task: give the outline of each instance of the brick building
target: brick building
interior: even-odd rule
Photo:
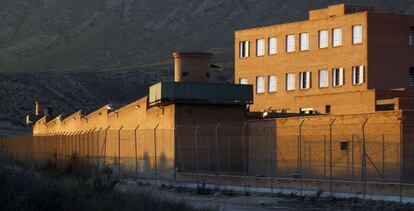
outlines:
[[[324,9],[309,11],[309,20],[236,31],[235,36],[235,81],[239,83],[253,84],[255,88],[254,103],[250,108],[251,111],[263,111],[267,110],[277,112],[335,114],[344,114],[367,113],[383,110],[393,110],[397,103],[392,98],[403,98],[414,96],[412,89],[414,84],[414,16],[377,13],[372,8],[339,4]]]
[[[40,137],[58,134],[69,135],[108,128],[133,131],[139,126],[139,130],[150,130],[145,136],[137,138],[144,141],[139,150],[127,144],[136,137],[136,131],[124,137],[121,143],[121,132],[104,138],[109,141],[105,154],[114,157],[124,152],[125,159],[163,156],[167,160],[166,177],[171,178],[177,170],[181,171],[234,174],[248,174],[252,176],[275,176],[327,177],[361,179],[371,172],[372,178],[385,180],[402,176],[413,180],[414,170],[414,120],[414,16],[377,13],[370,7],[352,6],[340,4],[309,12],[309,20],[243,30],[235,32],[235,84],[215,84],[209,82],[210,53],[174,53],[175,65],[175,82],[163,82],[150,87],[148,96],[116,110],[107,106],[89,114],[76,113],[64,118],[43,117],[33,125],[33,134]],[[159,168],[156,160],[150,162],[150,168]],[[151,130],[162,131],[155,136]],[[157,150],[160,143],[163,147]]]

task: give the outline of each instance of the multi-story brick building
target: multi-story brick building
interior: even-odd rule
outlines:
[[[369,113],[382,110],[393,110],[396,105],[394,98],[401,98],[414,95],[411,90],[414,86],[414,16],[378,13],[373,8],[340,4],[324,9],[309,11],[309,20],[236,31],[235,36],[235,81],[240,83],[253,84],[255,88],[254,103],[250,108],[251,111],[270,111],[296,113],[301,112],[342,114]]]

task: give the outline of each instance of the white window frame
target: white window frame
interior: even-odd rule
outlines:
[[[333,87],[340,87],[344,85],[345,84],[345,80],[344,75],[345,77],[345,72],[344,68],[333,68],[332,73],[332,79]]]
[[[352,81],[353,85],[359,85],[365,83],[365,67],[363,66],[353,66],[352,69]]]
[[[329,86],[329,71],[326,69],[321,69],[323,70],[319,70],[319,88],[328,88]]]
[[[337,47],[342,46],[342,28],[334,28],[332,31],[332,37],[333,47]]]
[[[304,33],[300,33],[299,41],[300,43],[300,51],[305,51],[309,50],[309,33],[305,32]]]
[[[261,94],[265,93],[265,79],[266,81],[265,76],[257,76],[256,79],[256,92],[257,94]]]
[[[256,42],[256,56],[260,57],[261,56],[265,56],[265,39],[257,39]]]
[[[291,35],[286,35],[286,52],[290,53],[291,52],[295,52],[296,48],[295,43],[296,45],[295,41],[296,42],[295,34],[289,34]]]
[[[318,45],[320,49],[328,48],[329,46],[329,31],[327,30],[320,30],[318,34]]]
[[[239,54],[240,58],[248,58],[250,54],[250,42],[248,41],[240,41],[239,48]]]
[[[277,92],[277,75],[269,75],[268,78],[268,92],[271,93]]]
[[[268,49],[269,55],[273,55],[277,54],[277,37],[270,37],[268,40]]]
[[[362,25],[356,25],[352,26],[352,40],[353,44],[362,44],[363,40],[363,29]]]
[[[296,74],[294,73],[287,73],[286,76],[286,90],[288,91],[292,91],[296,90]]]
[[[240,78],[239,80],[239,84],[243,85],[247,85],[248,83],[248,79],[246,78]]]
[[[311,77],[311,73],[310,71],[306,71],[304,72],[300,72],[300,89],[304,90],[312,88],[311,87],[311,83],[312,79]]]

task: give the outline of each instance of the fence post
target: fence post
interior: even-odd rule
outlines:
[[[135,180],[137,180],[138,176],[138,157],[137,148],[138,150],[137,145],[137,131],[140,125],[138,124],[136,128],[134,130],[134,139],[135,155]]]
[[[248,122],[245,122],[242,127],[242,149],[243,163],[244,179],[244,193],[247,194],[247,170],[246,161],[246,157],[247,151],[246,153],[245,138],[245,129],[247,125]]]
[[[355,169],[354,171],[355,165],[355,161],[354,154],[355,156],[354,149],[354,139],[355,139],[354,135],[352,135],[352,139],[351,142],[352,140],[351,146],[352,144],[352,153],[351,151],[352,155],[351,161],[352,163],[352,181],[354,181],[355,177]]]
[[[118,179],[121,179],[121,131],[123,127],[123,125],[122,125],[119,130],[118,133]]]
[[[302,127],[304,123],[305,120],[302,120],[299,126],[299,158],[299,166],[300,184],[300,194],[302,197],[303,193],[303,171],[302,164],[303,166],[302,155]]]
[[[362,163],[363,175],[362,174],[364,181],[364,187],[363,196],[364,200],[366,198],[367,184],[367,177],[366,160],[366,148],[365,131],[365,127],[368,121],[368,119],[366,119],[363,124],[362,127],[363,151]]]
[[[323,178],[326,179],[326,135],[324,135],[324,139],[323,142],[324,146],[323,161],[324,165],[323,166],[324,171],[323,169]]]
[[[330,184],[330,197],[332,197],[333,191],[333,159],[332,149],[333,140],[332,127],[336,120],[337,119],[333,119],[329,125],[329,130],[330,152]]]
[[[103,168],[106,168],[106,160],[107,144],[107,140],[108,130],[109,130],[111,126],[108,126],[106,130],[105,131],[104,145],[103,148]]]
[[[382,138],[382,171],[383,181],[385,181],[385,136],[383,133]]]
[[[174,154],[173,171],[173,180],[176,181],[177,169],[178,157],[180,157],[180,162],[182,163],[181,147],[179,142],[180,142],[177,134],[178,132],[178,125],[175,125],[173,130],[174,136],[173,135],[174,143]]]
[[[219,160],[220,158],[219,153],[218,134],[218,129],[221,123],[217,123],[217,124],[215,128],[215,139],[216,151],[215,149],[216,153],[216,178],[219,179],[220,164]],[[219,187],[221,186],[220,183],[221,183],[219,180]]]
[[[91,156],[93,161],[93,149],[94,135],[96,128],[96,127],[92,130],[91,135],[91,140],[88,139],[88,153],[87,155],[89,168],[91,168],[91,175],[93,175],[94,171],[93,173],[93,168],[94,168],[92,163],[94,162],[91,162]],[[91,148],[91,149],[89,148],[90,146]]]
[[[93,163],[95,172],[93,173],[97,174],[99,170],[99,145],[100,133],[102,129],[102,126],[97,132],[96,146],[96,150],[94,151],[92,148],[92,155]],[[98,163],[97,161],[96,159],[98,159]],[[93,144],[92,147],[93,149]]]
[[[157,124],[153,131],[154,147],[154,161],[155,159],[154,166],[154,173],[155,181],[155,185],[158,186],[158,173],[157,156],[157,136],[156,132],[159,125],[160,124]]]
[[[197,139],[197,135],[200,125],[197,125],[195,130],[194,133],[194,157],[193,164],[195,165],[195,169],[194,167],[193,169],[196,174],[198,171],[198,150]]]
[[[402,191],[403,175],[403,145],[404,137],[403,130],[404,122],[405,118],[404,117],[401,119],[400,126],[400,133],[399,154],[399,160],[400,158],[399,167],[399,200],[401,204],[402,202]]]

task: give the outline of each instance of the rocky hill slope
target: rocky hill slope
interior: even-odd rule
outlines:
[[[231,72],[233,59],[233,30],[306,19],[308,10],[322,8],[328,5],[343,2],[376,6],[381,11],[393,12],[405,14],[414,14],[414,0],[349,0],[345,1],[325,0],[314,1],[304,0],[287,1],[283,0],[207,0],[203,1],[189,0],[159,1],[141,0],[0,0],[0,134],[18,129],[25,114],[33,110],[34,99],[47,99],[55,107],[55,111],[69,113],[81,107],[91,109],[109,102],[126,103],[146,94],[148,85],[154,82],[171,79],[172,75],[171,51],[208,51],[215,54],[214,61],[222,67],[218,72],[217,78],[231,82],[232,78]]]

